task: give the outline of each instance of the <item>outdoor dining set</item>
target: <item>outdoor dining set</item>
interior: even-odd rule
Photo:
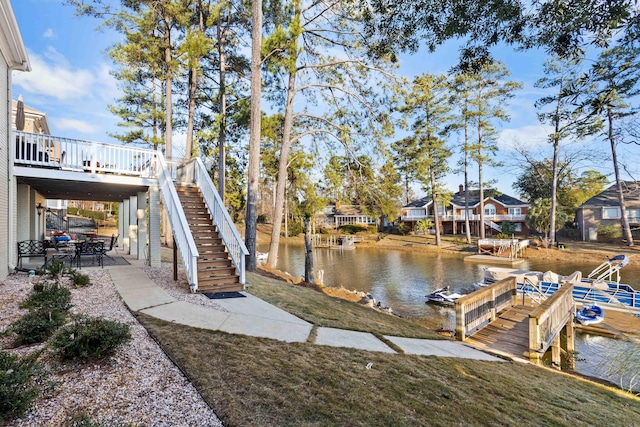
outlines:
[[[51,240],[42,241],[38,240],[27,240],[18,242],[18,265],[16,270],[23,270],[23,259],[41,257],[44,259],[43,266],[54,260],[59,260],[81,269],[84,258],[85,263],[90,260],[92,265],[98,265],[104,268],[104,258],[116,262],[112,257],[106,254],[113,249],[118,237],[113,234],[108,245],[105,245],[105,241],[97,238],[77,239],[72,239],[70,236],[66,235],[54,235]],[[48,251],[53,246],[53,252]]]

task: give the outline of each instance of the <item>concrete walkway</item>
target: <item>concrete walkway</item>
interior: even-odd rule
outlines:
[[[226,310],[226,312],[203,306],[192,304],[175,299],[154,283],[138,265],[105,267],[109,271],[117,290],[131,311],[143,313],[167,321],[189,326],[257,337],[268,338],[288,342],[307,342],[314,325],[298,318],[244,291],[245,298],[220,299],[215,301]],[[503,360],[455,341],[415,339],[390,336],[384,338],[408,354],[429,356],[456,357],[492,361],[503,361]],[[322,327],[316,329],[315,344],[391,353],[397,352],[370,333]]]

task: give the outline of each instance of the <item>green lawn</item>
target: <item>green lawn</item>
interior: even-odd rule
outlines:
[[[226,426],[351,426],[550,425],[580,426],[585,425],[640,425],[640,399],[610,388],[549,370],[515,362],[485,362],[453,358],[426,357],[342,349],[305,343],[288,343],[197,329],[165,322],[140,314],[138,318],[198,389]],[[318,326],[327,326],[403,336],[433,338],[436,334],[408,321],[327,296],[313,290],[249,274],[250,292]]]

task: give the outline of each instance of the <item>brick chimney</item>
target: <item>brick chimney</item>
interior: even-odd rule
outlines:
[[[459,185],[459,195],[462,195],[460,196],[464,195],[464,187],[463,185]]]

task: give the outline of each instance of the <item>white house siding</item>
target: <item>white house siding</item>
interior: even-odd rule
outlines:
[[[0,61],[0,141],[2,141],[0,148],[0,182],[5,183],[9,183],[8,148],[11,130],[9,124],[11,121],[9,110],[10,100],[10,92],[9,88],[10,80],[8,65],[2,56],[2,61]],[[0,188],[0,235],[3,236],[5,241],[11,235],[9,227],[9,185],[2,185]],[[0,279],[5,279],[9,272],[10,254],[8,244],[0,244]]]

